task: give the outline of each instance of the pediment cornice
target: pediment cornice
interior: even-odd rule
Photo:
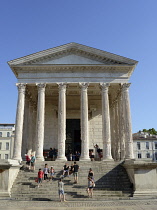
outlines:
[[[118,65],[116,64],[122,65],[126,64],[131,65],[136,65],[137,63],[137,61],[121,56],[110,53],[105,51],[99,50],[94,48],[79,44],[75,43],[70,43],[68,44],[42,51],[26,56],[10,61],[8,63],[10,66],[11,67],[14,65],[34,65],[38,63],[42,63],[43,61],[47,61],[58,58],[68,55],[73,54],[92,59],[103,63],[107,65]]]
[[[51,72],[55,73],[64,72],[70,73],[79,72],[96,72],[94,73],[103,72],[110,72],[108,73],[115,72],[128,72],[129,75],[131,75],[133,68],[132,66],[124,65],[103,65],[66,65],[33,65],[35,66],[30,65],[30,66],[25,65],[23,66],[15,66],[13,69],[14,72],[17,77],[19,72],[23,72],[27,73],[34,72],[36,73],[37,72],[51,73]]]

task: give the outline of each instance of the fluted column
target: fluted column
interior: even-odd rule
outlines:
[[[26,93],[25,97],[25,101],[24,114],[24,118],[23,131],[22,146],[22,157],[24,161],[25,158],[25,154],[27,153],[27,149],[28,143],[27,145],[28,135],[28,126],[29,118],[28,120],[29,107],[29,103],[28,94]]]
[[[115,102],[115,138],[116,136],[115,141],[115,160],[120,160],[120,144],[119,129],[119,108],[118,104],[119,106],[118,102],[118,98]]]
[[[110,110],[110,119],[111,133],[111,154],[113,159],[115,159],[115,110],[114,106],[116,105],[112,104],[112,106]]]
[[[109,105],[108,92],[109,84],[107,83],[101,83],[100,86],[101,86],[102,98],[102,130],[103,146],[103,161],[113,160],[111,154],[111,141],[110,124],[110,118]]]
[[[120,159],[123,160],[124,160],[125,156],[125,140],[124,125],[124,118],[123,107],[122,94],[120,94],[119,99],[119,125],[120,129],[119,130],[120,134],[119,132],[120,136]]]
[[[33,129],[32,140],[33,138],[32,143],[32,151],[35,151],[36,153],[36,126],[37,128],[36,124],[37,126],[36,120],[37,122],[37,106],[35,102],[33,105]]]
[[[80,161],[86,161],[90,160],[89,155],[89,140],[88,123],[88,100],[87,89],[89,84],[87,83],[79,83],[79,84],[81,88],[81,154]]]
[[[17,83],[18,91],[18,98],[17,107],[16,118],[15,135],[14,148],[14,152],[13,159],[20,160],[21,160],[21,156],[22,142],[23,127],[24,113],[25,94],[26,84],[20,83],[18,85]]]
[[[58,84],[59,88],[59,93],[58,110],[58,155],[57,160],[66,160],[65,153],[65,148],[66,132],[66,84],[64,83],[60,83]]]
[[[42,160],[42,161],[44,160],[43,153],[44,136],[44,129],[45,113],[45,90],[46,84],[42,83],[38,84],[37,83],[38,91],[38,96],[37,113],[37,133],[36,150],[36,159],[38,160]]]
[[[32,142],[33,138],[32,140],[33,126],[33,103],[31,98],[30,96],[29,105],[29,111],[28,115],[29,119],[28,132],[28,144],[27,145],[28,153],[31,154],[32,150]]]
[[[130,83],[126,83],[122,85],[122,96],[123,106],[124,120],[124,124],[125,140],[125,150],[126,148],[125,155],[125,159],[132,159],[134,158],[133,151],[133,147],[132,130],[131,119],[130,104],[129,93],[129,89]]]

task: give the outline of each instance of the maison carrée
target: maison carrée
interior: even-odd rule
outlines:
[[[50,148],[56,148],[58,152],[57,159],[59,161],[66,160],[66,155],[69,149],[73,152],[80,151],[80,161],[89,161],[89,150],[93,151],[96,144],[101,148],[103,161],[114,160],[133,159],[133,149],[132,130],[130,109],[129,92],[130,83],[128,83],[129,79],[137,64],[137,61],[124,57],[76,43],[70,43],[61,46],[45,50],[10,61],[8,63],[17,79],[18,97],[16,119],[15,141],[13,159],[20,160],[27,151],[36,151],[36,160],[44,160],[43,151]]]

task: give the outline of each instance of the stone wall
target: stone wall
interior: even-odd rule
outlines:
[[[19,171],[20,166],[18,161],[17,160],[13,160],[10,159],[6,160],[0,160],[0,197],[10,197],[10,193],[12,185],[16,178]]]

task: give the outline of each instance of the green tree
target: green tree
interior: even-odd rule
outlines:
[[[141,130],[144,132],[148,132],[150,134],[157,135],[157,131],[153,128],[149,129],[148,130],[146,129]]]

